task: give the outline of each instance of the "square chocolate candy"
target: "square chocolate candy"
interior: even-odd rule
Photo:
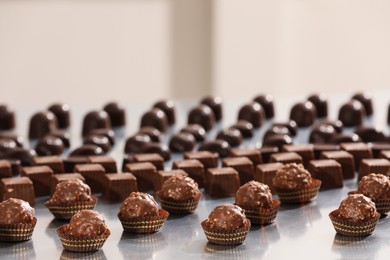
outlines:
[[[64,165],[62,160],[57,156],[38,156],[33,158],[33,164],[37,166],[47,166],[51,168],[55,174],[58,173],[64,173]]]
[[[365,176],[370,174],[371,173],[382,174],[387,175],[389,171],[390,167],[390,161],[386,159],[382,158],[378,159],[364,159],[361,161],[359,175],[358,179],[359,181]]]
[[[382,150],[379,155],[379,158],[384,158],[388,160],[390,160],[390,150]]]
[[[260,164],[256,166],[256,170],[254,176],[254,180],[268,185],[270,188],[272,193],[275,194],[276,191],[273,185],[272,181],[277,171],[283,167],[283,163],[275,162],[277,163],[274,163]]]
[[[300,155],[302,158],[304,166],[307,167],[310,161],[315,159],[313,144],[293,144],[291,145],[283,145],[282,147],[282,151],[285,152],[294,152]]]
[[[271,155],[279,152],[279,148],[276,146],[264,146],[259,149],[262,157],[262,162],[265,163],[269,163]]]
[[[217,153],[213,153],[208,151],[200,151],[196,152],[188,152],[184,153],[184,159],[196,159],[200,161],[203,165],[205,169],[218,167],[218,157],[219,157]]]
[[[51,183],[51,178],[53,174],[53,170],[48,166],[31,166],[29,167],[24,167],[23,166],[21,175],[25,177],[28,177],[32,181],[34,189],[35,195],[36,197],[50,195]]]
[[[254,170],[252,161],[250,160],[246,157],[230,157],[232,158],[227,158],[223,159],[222,167],[230,167],[236,170],[239,174],[240,181],[240,185],[242,185],[254,179]]]
[[[164,160],[164,158],[160,155],[156,153],[146,153],[144,154],[135,154],[133,155],[134,159],[134,162],[149,162],[155,165],[156,169],[159,170],[163,170],[164,168],[164,164],[163,166]]]
[[[156,179],[154,181],[154,191],[156,192],[160,190],[161,190],[163,183],[168,179],[173,176],[178,175],[188,176],[188,175],[185,171],[178,169],[174,170],[164,171],[158,171],[156,175]]]
[[[75,173],[80,173],[85,179],[86,184],[90,186],[92,193],[98,193],[103,191],[104,190],[104,186],[103,182],[105,173],[105,170],[103,166],[99,164],[78,164],[74,166]]]
[[[330,159],[325,159],[323,160],[313,160],[309,162],[308,169],[313,178],[321,180],[321,190],[331,189],[338,188],[343,188],[343,175],[341,165],[337,161]]]
[[[131,192],[137,191],[137,183],[136,178],[133,174],[129,173],[112,173],[104,175],[104,182],[107,184],[103,193],[103,197],[107,200],[113,202],[121,202],[129,196]]]
[[[105,169],[105,172],[108,173],[117,173],[117,167],[116,162],[114,158],[109,156],[90,156],[87,158],[87,162],[93,164],[98,164],[102,165]]]
[[[239,189],[240,185],[239,173],[234,169],[230,167],[225,167],[221,168],[211,168],[207,170],[206,175],[206,179],[205,190],[208,195],[212,197],[226,197],[235,196],[236,191]]]
[[[197,183],[199,187],[204,187],[205,172],[203,164],[198,160],[194,159],[190,159],[186,160],[182,160],[174,161],[172,167],[172,169],[179,169],[183,170]]]
[[[332,159],[336,161],[340,164],[342,168],[343,178],[346,179],[353,179],[355,175],[355,166],[354,159],[353,155],[345,151],[325,151],[327,152],[322,152],[320,159]]]
[[[0,179],[3,178],[7,178],[12,177],[12,168],[11,163],[7,160],[0,160]]]
[[[70,156],[70,157],[63,159],[64,169],[65,173],[72,173],[77,171],[75,171],[75,167],[76,165],[87,164],[88,162],[87,157],[85,156]]]
[[[56,185],[61,182],[66,180],[70,180],[79,179],[85,182],[85,179],[81,174],[77,173],[68,173],[66,174],[54,174],[51,179],[51,194],[53,194],[55,190]]]
[[[138,190],[142,192],[146,192],[154,190],[154,181],[157,177],[157,170],[155,166],[155,165],[150,162],[141,162],[139,163],[132,163],[126,164],[124,172],[131,173],[136,177],[137,181]]]
[[[371,147],[373,155],[373,158],[378,158],[382,157],[380,155],[382,151],[389,151],[390,149],[390,143],[369,143],[368,145]]]
[[[5,200],[9,198],[17,198],[29,202],[30,205],[33,206],[35,205],[35,197],[33,184],[31,180],[27,177],[13,177],[9,178],[4,178],[0,180],[1,196],[1,201]]]
[[[255,149],[247,148],[245,149],[231,149],[230,152],[230,156],[233,157],[246,157],[250,160],[251,160],[254,166],[255,166],[262,163],[262,157],[261,153],[259,149]]]
[[[339,151],[341,149],[339,145],[335,144],[313,144],[314,153],[315,155],[315,159],[320,159],[322,152],[335,151]]]
[[[342,150],[344,150],[350,153],[354,156],[355,166],[355,168],[358,172],[360,168],[360,164],[362,160],[362,159],[366,159],[373,158],[371,147],[364,143],[358,142],[354,143],[341,143],[340,145]]]
[[[276,153],[271,155],[270,162],[279,162],[284,164],[293,163],[302,164],[303,162],[303,161],[302,157],[298,154],[294,152],[284,152],[282,153]]]

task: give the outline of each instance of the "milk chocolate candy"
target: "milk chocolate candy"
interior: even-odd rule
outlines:
[[[272,95],[268,95],[259,95],[254,98],[253,101],[259,103],[262,107],[263,108],[265,113],[266,119],[270,119],[274,117],[275,112],[274,111],[274,99]]]
[[[371,148],[366,144],[364,143],[358,142],[360,143],[341,143],[341,148],[346,151],[350,153],[354,156],[355,164],[355,168],[358,172],[360,168],[360,164],[362,160],[363,159],[369,159],[373,157]]]
[[[64,167],[63,162],[60,157],[56,156],[38,156],[33,158],[33,162],[34,166],[47,166],[51,168],[54,174],[55,173],[64,173]]]
[[[251,138],[253,135],[253,126],[250,122],[243,120],[238,120],[236,124],[232,125],[229,129],[236,129],[240,131],[242,135],[243,138]]]
[[[382,151],[389,151],[390,149],[390,143],[380,142],[376,142],[374,143],[370,143],[369,146],[371,147],[374,159],[375,158],[379,158]]]
[[[164,158],[158,154],[156,153],[147,153],[145,154],[134,154],[134,162],[149,162],[153,164],[156,168],[158,170],[163,170],[164,168],[163,162],[164,164]]]
[[[11,130],[15,128],[15,112],[8,106],[4,104],[0,104],[0,131],[3,130]]]
[[[203,164],[198,160],[194,159],[187,159],[189,160],[184,160],[174,161],[172,167],[172,169],[179,169],[185,171],[199,186],[200,187],[204,187],[204,185],[205,173]]]
[[[52,131],[57,129],[58,127],[58,123],[57,119],[53,113],[49,111],[41,111],[43,112],[38,112],[34,114],[30,120],[29,129],[29,138],[31,139],[35,139],[43,137],[48,134]]]
[[[87,164],[87,156],[70,156],[68,157],[63,159],[64,169],[65,173],[71,173],[75,172],[75,167],[76,165]]]
[[[12,170],[11,163],[7,160],[0,160],[0,179],[3,178],[13,177],[12,176]]]
[[[109,156],[91,156],[87,157],[87,163],[96,164],[98,164],[104,167],[106,173],[116,173],[118,172],[115,159]]]
[[[103,192],[103,197],[107,200],[111,202],[120,202],[124,200],[129,196],[131,192],[135,192],[138,191],[136,178],[133,174],[129,173],[124,173],[120,174],[114,173],[109,174],[105,174],[103,179],[106,184],[105,190]]]
[[[147,126],[153,127],[164,133],[167,131],[168,127],[168,120],[166,114],[161,109],[157,108],[154,108],[150,110],[146,112],[145,112],[141,118],[140,128]]]
[[[106,136],[100,135],[90,134],[84,138],[83,144],[91,144],[99,146],[103,151],[105,153],[109,152],[109,151],[111,148],[111,144],[109,140]]]
[[[125,109],[115,102],[110,102],[103,107],[103,110],[109,115],[112,127],[122,127],[126,125],[126,114]]]
[[[359,174],[358,178],[359,182],[363,177],[368,175],[371,173],[373,173],[387,175],[390,169],[390,161],[386,159],[382,158],[378,158],[380,159],[362,159],[361,161]]]
[[[153,106],[154,108],[158,108],[162,110],[165,114],[167,118],[168,124],[169,125],[174,125],[176,121],[176,116],[175,105],[173,101],[171,100],[163,100],[156,102]]]
[[[222,167],[230,167],[234,169],[239,173],[240,185],[242,185],[254,179],[254,169],[252,161],[245,157],[232,157],[230,158],[225,158],[222,163]]]
[[[295,121],[299,127],[307,127],[312,125],[315,121],[317,117],[317,111],[315,107],[312,102],[308,101],[300,103],[298,103],[294,105],[291,109],[290,114],[290,119]]]
[[[218,139],[214,141],[207,141],[202,144],[199,148],[198,151],[208,151],[216,153],[221,157],[227,157],[231,148],[228,142],[227,142],[223,140],[218,140]]]
[[[152,142],[160,142],[160,140],[161,132],[157,129],[154,127],[142,127],[138,132],[138,133],[148,135],[150,138]]]
[[[314,179],[315,178],[321,180],[321,185],[320,189],[322,190],[338,188],[343,188],[343,175],[341,166],[338,162],[334,160],[311,160],[308,166],[308,170]]]
[[[372,98],[370,93],[365,92],[363,93],[356,93],[356,94],[352,96],[352,100],[353,99],[360,101],[364,107],[365,111],[367,116],[371,116],[373,113],[373,105]]]
[[[179,133],[177,134],[172,136],[171,140],[170,138],[169,146],[170,150],[174,152],[179,152],[192,151],[194,148],[196,144],[196,141],[193,135],[189,133]]]
[[[177,175],[181,175],[187,177],[188,175],[185,171],[178,169],[174,170],[164,171],[158,171],[156,175],[155,174],[156,179],[154,179],[154,190],[155,192],[160,191],[162,187],[164,182],[173,176]]]
[[[105,171],[104,167],[98,164],[76,164],[74,168],[74,172],[79,173],[85,178],[85,182],[90,186],[92,193],[101,192],[104,190],[104,184],[103,180],[104,180]]]
[[[184,159],[196,159],[198,160],[204,165],[205,169],[212,168],[216,168],[218,165],[218,153],[216,153],[208,151],[200,151],[196,152],[188,152],[184,153]]]
[[[234,196],[236,192],[240,186],[240,180],[238,172],[234,169],[229,167],[225,167],[221,168],[211,168],[207,170],[206,175],[206,183],[205,190],[208,195],[212,197],[225,197]]]
[[[35,147],[35,151],[36,151],[38,155],[42,156],[57,155],[61,155],[64,151],[64,145],[62,140],[61,139],[54,136],[49,135],[39,139],[39,140]]]
[[[296,144],[294,145],[286,145],[282,146],[282,151],[287,152],[295,152],[301,156],[302,157],[304,166],[307,167],[309,163],[309,161],[316,159],[315,158],[314,152],[313,145],[309,144]]]
[[[82,135],[83,136],[90,134],[90,131],[94,129],[111,129],[111,123],[110,118],[107,112],[103,111],[89,111],[85,116],[83,120]]]
[[[231,149],[229,153],[229,156],[234,157],[245,157],[252,161],[253,165],[255,166],[262,163],[262,157],[261,153],[259,149],[251,148],[247,148],[243,149]]]
[[[200,103],[206,105],[210,107],[214,114],[215,119],[216,121],[220,121],[223,117],[222,102],[222,98],[220,97],[215,97],[209,96],[211,97],[206,97],[202,99]]]
[[[335,144],[314,144],[313,147],[314,152],[315,156],[315,159],[320,159],[322,152],[333,151],[339,151],[341,149],[339,145]]]
[[[355,132],[362,140],[362,141],[367,143],[370,142],[386,142],[386,137],[384,133],[379,128],[375,127],[367,127],[361,126],[357,128]]]
[[[277,146],[264,146],[259,149],[259,150],[261,154],[263,163],[268,163],[270,159],[271,155],[279,152],[279,147]]]
[[[205,105],[198,105],[198,106],[194,108],[189,112],[188,119],[188,124],[196,124],[200,125],[207,131],[211,130],[214,126],[215,122],[215,117],[213,112],[209,106]]]
[[[32,181],[34,188],[34,192],[36,197],[41,196],[45,196],[50,194],[51,182],[51,178],[53,174],[53,172],[51,168],[47,166],[33,166],[29,167],[23,167],[21,174],[22,176],[27,177]]]
[[[154,188],[153,182],[157,177],[156,178],[157,171],[155,165],[150,162],[138,162],[136,163],[130,163],[125,165],[125,169],[124,172],[128,172],[133,174],[136,177],[137,181],[138,190],[144,192],[152,191]]]
[[[55,116],[57,118],[58,124],[58,128],[63,129],[69,128],[71,123],[70,118],[70,106],[66,104],[60,103],[55,103],[48,107],[48,110],[52,112]]]
[[[295,152],[284,152],[282,153],[276,153],[271,155],[270,160],[271,164],[273,162],[279,162],[285,164],[294,163],[298,164],[302,164],[303,162],[303,160],[301,156]]]
[[[35,199],[33,183],[32,182],[29,178],[25,177],[14,177],[10,178],[4,178],[0,180],[0,197],[1,201],[7,200],[9,198],[14,198],[21,199],[28,202],[32,206],[36,205],[35,204]]]
[[[216,138],[219,139],[223,140],[229,143],[230,146],[234,147],[238,146],[242,143],[243,139],[241,132],[239,130],[232,128],[228,129],[226,129],[221,131],[218,133]]]
[[[356,100],[352,100],[340,107],[338,119],[342,122],[344,126],[348,127],[352,127],[362,125],[364,120],[364,118],[366,115],[365,110],[361,102],[360,102]]]
[[[354,178],[355,174],[355,166],[354,159],[353,155],[345,151],[326,151],[321,154],[320,159],[332,159],[338,162],[341,166],[342,167],[343,179],[350,179]]]
[[[253,103],[246,104],[240,108],[238,115],[238,120],[244,120],[249,122],[256,128],[260,127],[264,123],[265,119],[265,114],[264,110],[259,103],[255,102],[251,102]]]
[[[325,94],[312,94],[314,95],[310,95],[307,100],[313,103],[314,106],[316,107],[317,115],[318,118],[326,118],[328,115],[328,105],[327,98]]]
[[[272,181],[277,171],[283,167],[282,163],[277,162],[275,163],[271,163],[261,164],[257,165],[255,171],[254,176],[254,180],[265,184],[269,186],[271,190],[272,193],[275,193],[276,191],[273,185]]]
[[[195,138],[197,142],[201,142],[205,140],[206,136],[206,132],[204,128],[201,125],[197,124],[190,124],[183,128],[182,128],[180,132],[184,132],[192,134]]]

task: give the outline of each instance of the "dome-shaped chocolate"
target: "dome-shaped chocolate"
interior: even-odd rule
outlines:
[[[312,102],[308,101],[304,102],[303,102],[295,104],[291,109],[290,114],[290,119],[295,121],[299,127],[307,127],[312,125],[315,121],[317,117],[317,111],[315,107]]]

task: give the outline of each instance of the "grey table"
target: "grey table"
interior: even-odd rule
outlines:
[[[356,188],[356,180],[345,181],[343,188],[319,192],[317,200],[303,206],[288,206],[282,205],[278,213],[275,223],[267,226],[253,226],[250,231],[244,244],[231,247],[218,246],[208,243],[200,224],[215,206],[225,202],[234,203],[234,198],[212,199],[204,194],[195,213],[184,216],[170,216],[159,233],[144,235],[135,235],[125,234],[117,217],[119,204],[109,204],[100,197],[96,208],[105,218],[111,234],[101,250],[93,253],[75,253],[64,251],[56,234],[56,228],[65,223],[54,219],[48,210],[44,207],[44,202],[49,198],[38,198],[36,206],[37,223],[32,240],[20,243],[0,243],[0,259],[144,259],[287,259],[390,259],[390,217],[380,219],[374,234],[368,237],[359,239],[350,239],[336,235],[328,216],[329,212],[336,208],[350,190]],[[117,132],[118,142],[111,153],[121,166],[124,137],[133,134],[138,127],[140,116],[150,105],[134,104],[127,107],[129,126],[124,130]],[[234,123],[239,108],[246,100],[224,101],[225,120],[209,134],[209,138],[213,138],[217,131]],[[80,145],[81,120],[84,114],[95,107],[72,107],[72,147]],[[388,101],[384,97],[389,96],[388,93],[376,93],[374,97],[376,113],[375,118],[369,119],[367,124],[374,124],[385,127],[385,118]],[[276,121],[283,121],[287,119],[289,109],[294,102],[303,98],[276,99],[277,114]],[[26,135],[28,120],[37,109],[24,107],[17,109],[19,133]],[[178,119],[176,131],[185,124],[187,112],[196,102],[177,102]],[[330,102],[330,117],[335,119],[340,103],[347,100],[349,95],[333,97]],[[262,134],[271,122],[258,130],[253,138],[243,144],[244,148],[259,146]],[[308,129],[302,129],[294,142],[298,143],[306,142]],[[183,155],[175,154],[172,159],[181,159]],[[168,162],[165,166],[168,170],[172,162]]]

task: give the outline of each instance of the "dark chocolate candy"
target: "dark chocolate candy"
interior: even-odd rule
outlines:
[[[3,178],[12,177],[12,168],[11,163],[7,160],[0,160],[0,179]]]
[[[85,163],[81,164],[76,164],[74,167],[73,172],[75,172],[79,173],[84,177],[86,182],[88,186],[90,186],[92,193],[101,192],[104,190],[104,185],[103,179],[104,181],[105,170],[103,166],[98,164],[90,164]],[[73,157],[68,157],[71,158]]]
[[[200,125],[207,131],[208,131],[214,127],[215,121],[215,117],[213,112],[209,106],[205,105],[198,105],[198,106],[194,108],[189,112],[188,117],[188,124],[196,124]]]
[[[2,201],[11,198],[15,198],[23,200],[28,202],[31,206],[35,206],[35,197],[33,184],[31,180],[27,177],[12,177],[10,178],[4,178],[0,180],[0,197]]]
[[[298,131],[298,127],[297,123],[293,120],[290,120],[285,123],[275,123],[271,126],[281,126],[286,127],[288,128],[290,132],[290,136],[296,136]]]
[[[63,162],[61,158],[57,156],[36,156],[38,157],[34,157],[33,160],[34,166],[46,166],[50,167],[53,171],[53,173],[64,173],[64,167]]]
[[[295,104],[291,109],[290,114],[290,119],[295,121],[299,127],[307,127],[312,125],[315,121],[317,117],[317,112],[316,108],[313,104],[312,102],[308,101],[304,102],[303,102]]]
[[[179,169],[184,171],[197,183],[199,187],[204,187],[204,185],[205,173],[203,164],[198,160],[194,159],[189,159],[187,160],[182,160],[174,161],[172,167],[172,169]]]
[[[262,163],[262,156],[260,150],[255,148],[246,148],[242,149],[231,149],[229,155],[232,157],[245,157],[252,161],[253,165],[255,166]]]
[[[259,149],[262,157],[262,159],[264,163],[268,163],[272,154],[280,152],[279,151],[279,147],[277,146],[264,146]]]
[[[275,146],[280,147],[286,144],[292,144],[293,142],[292,138],[288,135],[270,135],[264,140],[263,138],[263,146]]]
[[[314,106],[316,107],[317,115],[318,118],[326,118],[328,115],[328,105],[327,98],[325,94],[312,94],[314,95],[310,95],[307,100],[313,103]]]
[[[17,146],[16,142],[12,139],[8,138],[1,138],[0,136],[0,153],[6,153],[8,151],[13,149],[17,147]]]
[[[168,120],[166,115],[163,110],[162,110],[158,108],[153,108],[142,115],[141,119],[140,128],[148,126],[153,127],[164,133],[167,131],[168,127]]]
[[[157,172],[157,170],[154,164],[150,162],[139,162],[135,163],[129,163],[125,165],[125,169],[124,172],[129,172],[133,174],[137,179],[137,182],[138,190],[144,192],[152,191],[154,188],[153,182],[157,177],[156,178]]]
[[[270,156],[270,162],[280,162],[284,164],[294,163],[299,164],[303,164],[303,161],[302,156],[295,152],[282,152],[278,153],[275,153]]]
[[[389,104],[387,118],[387,122],[389,126],[390,124],[390,104]]]
[[[15,142],[18,147],[23,147],[24,140],[23,137],[14,133],[6,132],[0,132],[0,138],[6,138],[11,139]]]
[[[218,133],[216,139],[219,139],[224,140],[229,143],[230,146],[234,147],[238,146],[242,143],[243,139],[241,132],[238,130],[233,128],[229,128],[221,131]]]
[[[11,130],[15,128],[15,112],[8,106],[4,104],[0,104],[0,130]]]
[[[295,144],[293,145],[285,145],[282,147],[282,151],[287,152],[295,152],[301,156],[303,160],[304,166],[307,167],[309,162],[310,161],[315,159],[313,145],[309,144]]]
[[[252,100],[255,102],[259,103],[263,108],[265,113],[266,119],[270,119],[274,117],[275,112],[274,111],[274,99],[272,95],[258,95]]]
[[[390,151],[390,143],[386,142],[377,142],[373,143],[370,143],[369,145],[371,148],[373,153],[373,157],[375,158],[379,158],[382,151]]]
[[[360,142],[362,141],[360,137],[358,135],[354,134],[345,134],[339,133],[341,134],[335,134],[330,138],[328,142],[334,144],[346,143],[351,142]]]
[[[36,143],[35,149],[38,155],[42,156],[57,155],[61,155],[64,151],[64,145],[61,139],[51,135],[48,135],[38,140],[37,145]]]
[[[109,115],[112,127],[122,127],[126,125],[126,113],[124,108],[120,106],[117,102],[110,102],[103,107],[103,110]]]
[[[259,103],[255,102],[251,102],[251,103],[243,105],[240,109],[238,115],[238,120],[244,120],[249,122],[256,128],[260,127],[264,123],[265,119],[265,114],[264,110]]]
[[[43,137],[48,134],[52,131],[57,129],[58,127],[58,122],[56,117],[52,112],[48,111],[41,111],[43,112],[38,112],[34,114],[30,120],[29,131],[29,138],[31,139],[35,139]]]
[[[207,151],[200,151],[196,152],[188,152],[184,153],[184,158],[187,159],[196,159],[198,160],[204,165],[205,169],[212,168],[216,168],[218,165],[218,153]]]
[[[373,157],[371,147],[364,143],[358,142],[356,143],[341,143],[341,148],[346,151],[350,153],[354,156],[355,164],[355,168],[358,172],[359,170],[362,159],[369,159]]]
[[[154,108],[158,108],[162,110],[165,114],[167,118],[168,124],[169,125],[174,125],[176,121],[176,116],[175,105],[173,101],[171,100],[163,100],[156,102],[153,106]]]
[[[339,151],[341,149],[339,145],[335,144],[314,144],[313,146],[315,157],[315,159],[320,159],[321,153],[327,151]]]
[[[218,140],[218,139],[214,141],[207,141],[200,145],[199,149],[197,150],[202,151],[208,151],[218,153],[219,156],[222,157],[226,157],[229,155],[229,151],[231,148],[228,142],[227,142],[223,140]]]
[[[253,126],[250,122],[243,120],[238,120],[236,124],[232,125],[229,129],[236,129],[240,131],[244,139],[245,138],[251,138],[253,135]]]
[[[283,167],[284,166],[282,163],[276,162],[278,163],[272,163],[260,164],[256,166],[256,169],[254,175],[254,180],[265,184],[269,186],[271,190],[272,194],[276,192],[274,187],[272,181],[277,171]]]
[[[63,159],[64,169],[65,173],[70,173],[77,172],[81,173],[77,170],[76,172],[75,167],[77,165],[87,164],[87,156],[71,156]]]
[[[201,125],[197,124],[192,124],[188,125],[182,129],[181,130],[180,132],[186,132],[192,134],[195,138],[197,142],[201,142],[205,140],[206,136],[206,132],[204,128]]]
[[[214,114],[215,119],[216,121],[220,121],[223,117],[222,102],[222,98],[220,97],[215,97],[209,96],[211,97],[206,97],[202,99],[200,103],[206,105],[210,107]]]
[[[90,156],[87,158],[87,162],[90,163],[95,164],[99,164],[104,167],[106,173],[116,173],[118,172],[115,159],[109,156]]]
[[[103,155],[105,154],[102,148],[96,145],[92,144],[85,144],[75,149],[71,152],[70,152],[69,156],[84,156],[99,155]]]
[[[171,152],[167,145],[159,143],[153,142],[146,144],[140,148],[140,153],[156,153],[158,154],[166,161],[170,160],[171,156]]]
[[[375,173],[380,174],[387,175],[390,169],[390,161],[386,159],[382,158],[378,158],[380,159],[363,159],[361,160],[360,169],[359,173],[358,180],[360,180],[365,176],[369,175],[371,173]]]
[[[328,143],[328,142],[336,132],[333,126],[326,124],[322,124],[315,126],[311,131],[309,137],[309,141],[310,143],[321,144]]]
[[[55,103],[48,107],[48,110],[52,112],[55,116],[57,118],[58,124],[58,128],[63,129],[70,127],[71,122],[70,119],[70,106],[66,104],[59,103]]]
[[[338,162],[341,166],[342,167],[343,179],[350,179],[354,178],[355,174],[355,168],[354,159],[353,155],[345,151],[325,151],[321,153],[320,159],[332,159]]]
[[[71,138],[70,133],[63,130],[54,130],[49,133],[50,136],[53,136],[61,139],[63,143],[65,148],[69,148],[70,146],[70,140]]]
[[[90,134],[84,138],[83,144],[91,144],[99,146],[101,149],[102,147],[103,152],[106,153],[111,149],[111,144],[109,140],[106,136]]]
[[[161,132],[157,129],[154,127],[143,127],[137,132],[140,133],[145,134],[149,136],[152,142],[160,142],[160,140]]]
[[[169,147],[171,151],[176,152],[183,152],[192,151],[194,148],[196,144],[196,142],[195,138],[192,134],[183,132],[184,133],[180,133],[173,135],[169,142]]]
[[[364,120],[365,115],[365,110],[361,102],[360,102],[356,100],[352,100],[340,107],[338,119],[342,122],[344,126],[348,127],[352,127],[362,125]]]
[[[367,116],[371,116],[373,113],[373,104],[371,94],[367,92],[363,92],[365,93],[356,93],[356,94],[352,96],[352,100],[353,99],[360,101],[364,107],[365,111]]]
[[[89,132],[94,129],[111,129],[111,123],[110,118],[107,112],[103,111],[91,111],[86,114],[83,120],[82,136],[85,136],[91,133]]]
[[[369,127],[361,126],[356,129],[355,133],[361,138],[363,142],[386,142],[386,137],[382,130],[376,127]]]
[[[130,137],[126,140],[124,152],[127,153],[137,153],[141,151],[141,147],[147,144],[152,142],[151,137],[150,139],[149,135],[141,133],[138,133]]]
[[[11,150],[3,154],[3,158],[9,159],[13,159],[20,160],[22,166],[32,166],[33,164],[33,157],[35,157],[37,155],[35,151],[35,150],[30,149],[26,149],[18,147],[16,148]]]
[[[339,120],[323,120],[321,123],[321,124],[330,125],[334,128],[337,133],[342,133],[344,124]]]
[[[230,167],[236,170],[239,174],[240,181],[240,185],[242,185],[254,179],[254,169],[252,161],[246,157],[231,157],[229,158],[225,158],[222,163],[222,167]]]
[[[284,126],[276,125],[278,126],[271,126],[270,128],[266,129],[268,130],[264,133],[263,140],[269,139],[267,138],[273,135],[289,135],[290,137],[290,132],[288,128]]]
[[[33,183],[34,188],[34,192],[36,197],[49,195],[50,194],[51,182],[51,178],[53,174],[53,172],[51,168],[47,166],[32,166],[30,167],[23,167],[21,174],[21,175],[29,178]]]

